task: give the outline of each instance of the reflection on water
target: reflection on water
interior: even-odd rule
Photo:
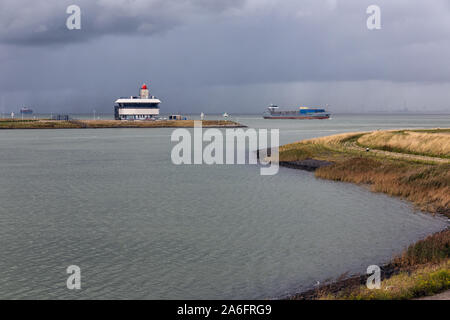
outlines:
[[[412,242],[445,226],[446,221],[416,212],[408,203],[349,184],[318,180],[310,173],[284,168],[275,176],[260,176],[258,166],[173,166],[170,161],[170,129],[87,129],[83,130],[7,130],[0,132],[0,256],[0,298],[136,298],[140,299],[205,298],[257,298],[276,297],[308,287],[317,281],[338,276],[347,271],[362,272],[368,265],[385,262]],[[238,120],[255,128],[280,128],[281,143],[341,132],[400,127],[444,127],[450,118],[407,116],[337,116],[330,121],[263,120],[254,116],[241,116]],[[81,266],[82,290],[74,292],[66,288],[66,267],[73,264]]]

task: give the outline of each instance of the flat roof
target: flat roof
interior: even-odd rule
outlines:
[[[128,98],[120,98],[115,101],[115,103],[160,103],[162,102],[158,99],[148,99],[132,98],[134,99]]]

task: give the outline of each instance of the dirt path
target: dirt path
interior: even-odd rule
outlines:
[[[374,153],[388,157],[392,158],[410,160],[415,160],[431,162],[443,164],[450,163],[450,159],[441,158],[437,157],[426,156],[410,154],[393,152],[375,149],[370,149],[369,153]],[[345,147],[350,149],[355,150],[362,152],[366,152],[366,149],[362,147],[358,146],[354,143],[348,143],[343,145],[345,146]]]
[[[425,297],[419,298],[415,300],[450,300],[450,290],[449,290],[442,293],[436,295]]]

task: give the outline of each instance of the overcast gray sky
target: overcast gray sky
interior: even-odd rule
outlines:
[[[0,0],[0,112],[17,111],[21,105],[29,105],[38,112],[61,112],[84,113],[95,109],[99,112],[112,112],[113,101],[120,96],[137,95],[138,87],[144,82],[150,85],[150,92],[162,99],[161,112],[200,113],[260,113],[270,103],[286,106],[329,104],[333,112],[351,112],[392,111],[407,108],[412,111],[450,111],[450,1],[444,0],[217,0]],[[81,30],[67,30],[66,25],[66,7],[76,3],[81,9]],[[366,8],[374,3],[381,8],[381,30],[368,30]]]

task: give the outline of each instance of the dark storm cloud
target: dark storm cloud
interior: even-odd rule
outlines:
[[[164,110],[178,112],[211,111],[256,112],[268,103],[299,104],[332,104],[338,109],[349,111],[353,106],[364,104],[368,110],[381,110],[387,106],[405,106],[418,109],[429,103],[431,108],[449,111],[450,55],[450,2],[446,0],[425,1],[417,0],[214,0],[115,0],[84,1],[49,0],[45,1],[1,0],[0,6],[0,92],[4,100],[3,109],[22,104],[42,105],[48,110],[68,110],[81,113],[93,109],[110,111],[112,102],[118,96],[135,94],[138,84],[152,80],[151,91],[162,98]],[[71,4],[80,5],[82,12],[82,30],[66,30],[66,7]],[[371,31],[366,28],[366,7],[375,3],[381,7],[382,30]]]
[[[245,0],[226,0],[222,1],[200,0],[103,0],[96,1],[88,0],[45,0],[41,1],[29,0],[1,0],[0,5],[0,42],[22,45],[44,46],[49,44],[68,43],[87,40],[104,35],[119,34],[143,34],[150,35],[166,31],[189,21],[197,16],[216,14],[241,6]],[[82,26],[81,30],[71,31],[66,28],[66,20],[69,15],[66,11],[67,7],[74,4],[81,8]]]

